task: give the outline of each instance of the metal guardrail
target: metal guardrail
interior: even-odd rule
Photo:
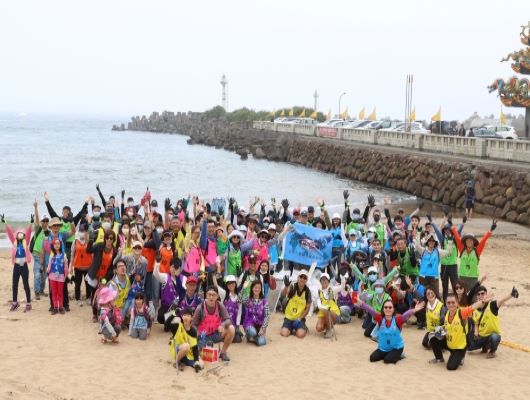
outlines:
[[[253,121],[253,128],[258,129],[290,133],[306,136],[325,137],[354,142],[401,148],[406,148],[434,153],[444,153],[448,154],[524,162],[530,163],[530,141],[522,141],[507,139],[487,139],[431,134],[419,134],[382,130],[371,130],[365,129],[325,127],[320,126],[285,123],[276,123],[268,121]]]

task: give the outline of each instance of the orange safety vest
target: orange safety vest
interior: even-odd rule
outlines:
[[[97,274],[97,277],[101,279],[105,277],[107,273],[108,270],[112,264],[112,260],[113,252],[112,250],[108,253],[103,250],[102,253],[102,259],[100,267]]]
[[[75,269],[83,270],[87,270],[91,264],[93,259],[93,255],[87,253],[87,249],[88,243],[82,244],[79,240],[75,240],[74,249],[74,255],[73,264],[72,264]]]
[[[144,247],[141,254],[146,258],[147,262],[147,272],[153,272],[154,270],[154,266],[156,258],[156,250],[151,248],[146,248]]]
[[[160,264],[160,272],[163,273],[169,274],[170,272],[170,266],[173,259],[173,250],[164,246],[160,250],[161,259]]]

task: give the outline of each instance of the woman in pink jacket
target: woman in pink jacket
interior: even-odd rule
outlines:
[[[20,303],[18,301],[18,290],[19,280],[22,276],[23,285],[26,296],[26,306],[24,312],[27,312],[31,310],[31,294],[29,284],[29,272],[28,265],[31,261],[31,253],[29,249],[29,244],[32,232],[33,214],[31,217],[31,221],[26,230],[22,229],[13,230],[6,221],[3,214],[0,216],[1,222],[5,223],[7,236],[13,245],[11,256],[11,261],[13,265],[12,286],[12,299],[13,299],[10,311],[15,311],[20,307]]]

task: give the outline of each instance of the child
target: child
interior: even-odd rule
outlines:
[[[129,335],[133,338],[138,338],[141,340],[146,340],[147,336],[149,335],[152,323],[148,308],[145,303],[145,299],[144,294],[140,292],[135,294],[134,299],[134,306],[131,310],[130,316]]]
[[[135,302],[136,296],[143,293],[143,277],[141,273],[137,271],[134,274],[133,278],[133,282],[130,287],[127,298],[124,304],[122,314],[125,318],[129,315],[132,308],[133,302]]]
[[[99,318],[100,328],[98,334],[102,334],[101,342],[104,344],[109,342],[118,343],[118,339],[121,329],[121,321],[118,320],[116,311],[113,303],[117,293],[116,291],[108,287],[102,287],[98,294],[99,314]]]
[[[193,312],[190,308],[186,308],[181,312],[182,322],[177,323],[176,332],[170,342],[170,354],[175,362],[174,367],[178,368],[181,372],[185,366],[193,367],[197,373],[203,368],[199,359],[199,352],[197,342],[197,332],[191,325]]]
[[[63,294],[65,279],[68,275],[68,260],[62,250],[62,243],[60,239],[56,238],[52,240],[52,248],[47,270],[51,287],[52,302],[53,306],[51,313],[53,315],[58,313],[65,314],[65,310],[63,306],[64,292]]]
[[[3,213],[0,217],[1,221],[6,225],[6,233],[13,246],[11,257],[11,261],[13,265],[13,276],[12,280],[13,284],[12,290],[13,296],[10,311],[16,311],[20,305],[17,298],[18,296],[18,283],[21,276],[26,297],[26,306],[24,312],[28,312],[32,309],[31,304],[31,294],[29,284],[29,272],[28,265],[31,261],[31,253],[28,246],[31,238],[31,222],[26,231],[20,230],[14,232],[5,219]]]

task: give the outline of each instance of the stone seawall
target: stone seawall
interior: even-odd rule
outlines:
[[[251,129],[251,123],[232,123],[221,120],[203,120],[199,114],[165,113],[154,113],[148,118],[135,117],[128,125],[128,130],[136,130],[183,134],[189,136],[188,144],[202,144],[235,152],[245,159],[250,153],[256,158],[263,158],[273,161],[291,162],[358,181],[376,184],[408,193],[422,198],[454,207],[464,208],[464,181],[471,176],[474,180],[476,196],[475,211],[493,217],[530,226],[530,172],[519,171],[505,165],[481,165],[467,159],[448,160],[424,155],[410,154],[404,149],[378,149],[372,146],[363,146],[326,139],[299,136],[272,131]]]

